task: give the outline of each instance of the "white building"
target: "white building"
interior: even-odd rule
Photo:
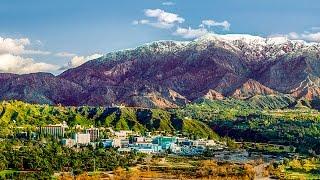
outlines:
[[[181,151],[181,146],[176,145],[178,144],[173,144],[170,146],[170,151],[171,149],[172,153],[177,154],[181,153],[182,149]]]
[[[76,144],[88,145],[90,142],[90,134],[84,133],[76,133],[74,137]]]
[[[132,131],[128,131],[122,130],[120,131],[116,131],[114,132],[114,136],[121,138],[121,137],[124,138],[125,138],[132,134]]]
[[[93,142],[97,141],[99,138],[99,130],[100,129],[96,128],[90,127],[92,128],[86,129],[86,133],[89,134],[90,134],[90,141]]]
[[[207,140],[206,146],[216,146],[218,144],[213,140]]]
[[[114,138],[112,144],[113,147],[123,148],[127,148],[129,145],[129,139],[119,138]]]
[[[131,147],[132,149],[137,151],[138,152],[150,154],[154,153],[158,153],[162,151],[162,147],[159,145],[150,143],[146,143],[142,142],[143,143],[136,143]]]
[[[65,133],[65,129],[68,128],[67,124],[64,120],[63,123],[59,124],[43,126],[44,127],[40,127],[40,134],[46,135],[50,135],[56,138],[60,138],[64,137]]]

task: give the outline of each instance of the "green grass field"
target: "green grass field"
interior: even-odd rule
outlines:
[[[291,171],[287,171],[286,174],[286,179],[320,179],[320,174],[316,174],[306,173],[293,171],[289,170]]]

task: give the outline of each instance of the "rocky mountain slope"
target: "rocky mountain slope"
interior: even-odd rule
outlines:
[[[39,73],[24,75],[0,74],[0,99],[14,99],[23,100],[28,102],[70,105],[96,105],[109,106],[113,104],[122,104],[130,106],[170,108],[176,107],[202,98],[213,99],[222,99],[226,97],[233,97],[243,99],[251,98],[257,95],[289,95],[298,99],[304,98],[309,100],[318,99],[320,94],[320,45],[315,43],[308,43],[301,41],[289,40],[285,38],[264,38],[247,35],[209,35],[190,42],[158,41],[132,49],[109,53],[100,58],[88,62],[76,68],[68,70],[57,76],[44,73]]]

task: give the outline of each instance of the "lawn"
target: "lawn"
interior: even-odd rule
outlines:
[[[315,174],[300,172],[293,171],[289,170],[291,171],[286,171],[286,178],[289,179],[320,179],[320,174]]]

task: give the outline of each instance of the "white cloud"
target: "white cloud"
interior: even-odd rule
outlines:
[[[175,5],[175,3],[170,1],[165,1],[167,2],[163,2],[162,5],[167,6],[171,6]]]
[[[44,45],[42,44],[44,43],[40,40],[36,40],[35,43],[36,44],[40,46]]]
[[[194,39],[200,37],[209,33],[207,29],[203,28],[193,29],[191,27],[187,28],[182,28],[178,27],[176,31],[172,34],[179,36],[180,36],[187,39]]]
[[[33,55],[48,55],[52,53],[48,51],[34,50],[25,50],[20,54]]]
[[[164,10],[158,9],[147,9],[145,10],[145,14],[147,17],[151,17],[158,18],[156,19],[160,22],[169,23],[181,23],[185,21],[184,18],[180,17],[179,16],[179,15],[173,13],[165,12]]]
[[[26,48],[32,44],[28,38],[13,39],[11,38],[6,38],[0,37],[0,72],[23,74],[23,73],[44,72],[53,71],[58,70],[59,67],[55,65],[42,62],[37,62],[33,60],[35,59],[22,57],[21,55],[47,55],[52,53],[45,51],[30,49]]]
[[[287,36],[289,39],[298,40],[304,40],[310,42],[320,42],[320,32],[311,33],[307,32],[303,33],[300,34],[295,32],[292,32],[287,35]]]
[[[145,19],[141,19],[143,20],[134,20],[133,23],[135,25],[142,24],[146,24],[150,23],[150,21]]]
[[[0,54],[7,54],[7,53],[16,55],[25,54],[45,55],[47,55],[51,53],[47,51],[34,50],[30,49],[27,49],[25,48],[31,44],[29,39],[28,38],[14,39],[10,38],[6,38],[0,37]]]
[[[60,68],[56,65],[50,64],[42,62],[36,62],[31,58],[23,58],[23,57],[10,54],[6,53],[8,54],[0,54],[0,72],[21,74],[39,72],[50,72],[58,70]]]
[[[144,23],[150,25],[157,28],[164,29],[169,29],[175,26],[176,25],[172,23],[160,22],[147,22],[149,23]]]
[[[71,57],[76,56],[76,54],[67,52],[58,52],[60,53],[56,53],[55,56],[62,57]]]
[[[155,21],[151,21],[146,19],[132,21],[134,25],[142,24],[146,24],[157,28],[168,29],[173,27],[177,24],[182,23],[186,20],[178,15],[179,14],[170,13],[160,9],[146,9],[144,12],[145,16],[149,18],[155,18]]]
[[[305,41],[316,42],[320,42],[320,32],[315,32],[317,33],[302,34],[301,35],[302,39],[307,40]]]
[[[96,59],[102,56],[102,54],[93,54],[89,56],[84,57],[86,56],[76,56],[71,59],[68,64],[68,68],[74,68],[79,66],[90,60]]]
[[[316,31],[320,30],[320,27],[312,27],[311,29],[312,31]]]
[[[206,27],[204,26],[210,27],[219,26],[224,28],[224,30],[228,30],[226,31],[230,30],[230,28],[231,24],[227,21],[218,22],[214,20],[208,19],[210,20],[203,20],[201,25],[199,26],[202,27]]]
[[[17,39],[5,38],[0,37],[0,54],[12,53],[13,54],[20,54],[25,50],[25,46],[30,44],[30,43],[29,39],[25,38],[21,39]]]
[[[291,32],[288,34],[288,38],[291,39],[299,39],[300,37],[301,36],[297,33],[295,32]]]

